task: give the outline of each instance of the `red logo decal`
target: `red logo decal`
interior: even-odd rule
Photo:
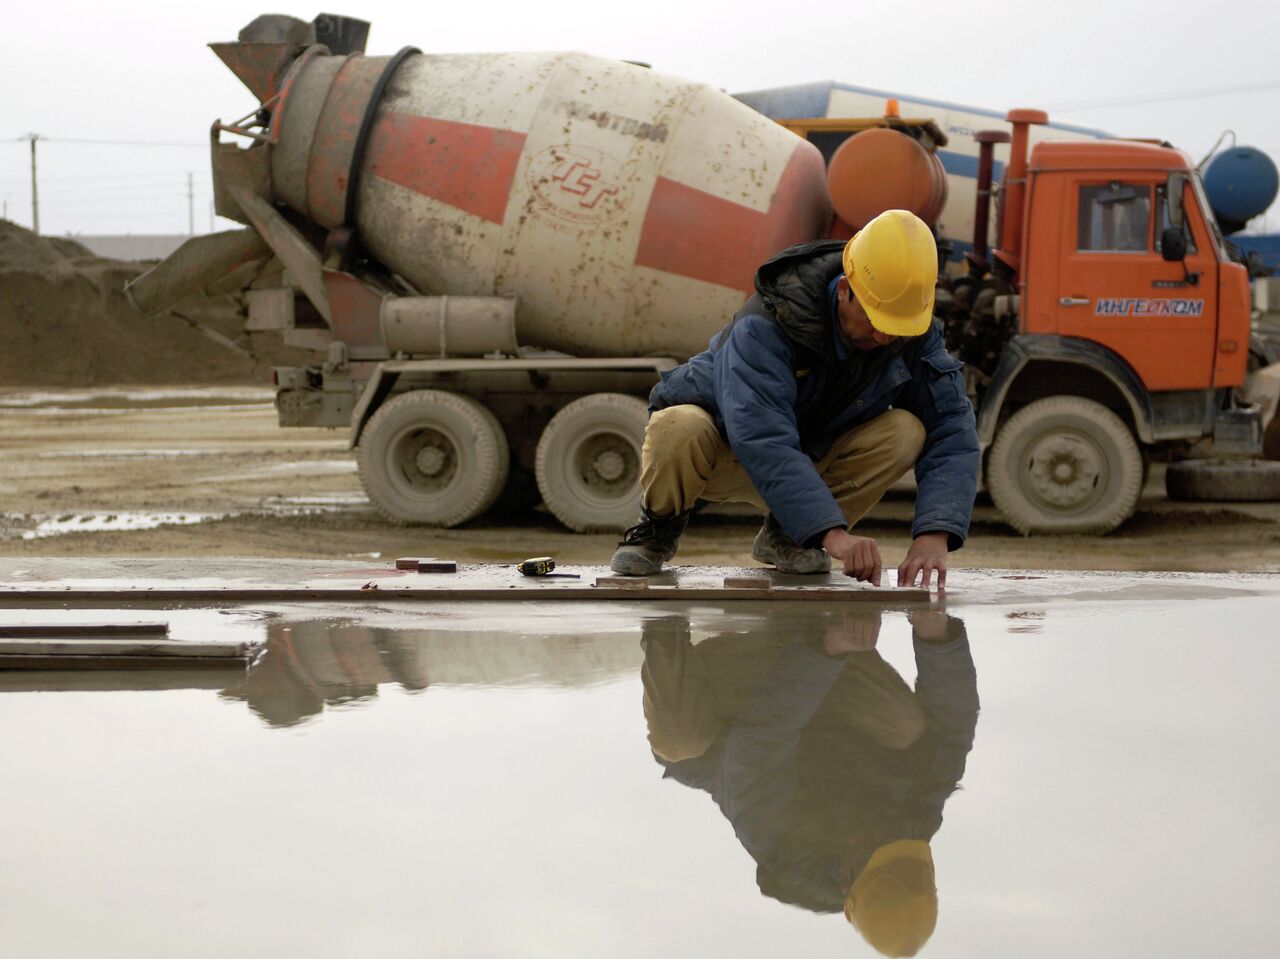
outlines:
[[[615,196],[620,188],[604,181],[600,170],[594,168],[590,159],[574,155],[567,155],[562,163],[553,175],[553,179],[561,183],[561,190],[581,196],[579,205],[593,210],[601,198],[606,195]]]
[[[543,208],[561,218],[584,223],[600,223],[613,219],[627,207],[630,197],[620,163],[602,152],[585,146],[557,146],[542,150],[530,160],[526,173],[529,188]]]

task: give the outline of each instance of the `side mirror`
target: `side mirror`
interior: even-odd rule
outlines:
[[[1165,261],[1176,262],[1185,260],[1187,249],[1186,239],[1181,226],[1168,226],[1161,232],[1161,251],[1162,257]]]
[[[1168,221],[1170,225],[1181,230],[1184,224],[1183,198],[1187,176],[1184,172],[1171,172],[1168,177],[1166,189],[1166,200],[1168,208]]]

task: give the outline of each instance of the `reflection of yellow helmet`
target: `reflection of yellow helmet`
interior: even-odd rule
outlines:
[[[856,878],[845,901],[845,917],[879,953],[892,957],[915,956],[933,934],[937,917],[937,896],[931,852],[928,843],[918,840],[899,840],[879,847]]]
[[[929,227],[915,215],[905,210],[888,210],[871,220],[846,244],[843,254],[843,268],[851,287],[873,326],[879,331],[896,336],[915,336],[926,332],[931,322],[938,268],[936,243]]]

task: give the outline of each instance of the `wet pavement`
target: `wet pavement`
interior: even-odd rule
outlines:
[[[535,594],[518,603],[391,601],[369,592],[325,603],[151,602],[2,604],[0,621],[169,618],[175,638],[260,638],[267,650],[250,670],[0,674],[0,767],[5,770],[0,911],[6,953],[24,956],[707,956],[920,954],[954,957],[1275,955],[1280,929],[1273,901],[1280,713],[1275,704],[1280,577],[964,572],[944,598],[829,604],[774,600],[563,602]],[[5,559],[0,584],[137,580],[138,569]],[[274,570],[279,581],[341,580],[339,563]],[[189,560],[185,576],[210,572]]]

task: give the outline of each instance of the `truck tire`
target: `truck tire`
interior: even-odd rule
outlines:
[[[367,495],[379,513],[396,523],[454,527],[485,512],[503,489],[509,466],[508,442],[496,418],[478,402],[466,396],[435,390],[415,390],[386,401],[369,420],[358,449],[359,477]]]
[[[1024,406],[1003,425],[992,448],[987,467],[987,485],[995,503],[1008,522],[1021,533],[1106,533],[1116,528],[1132,514],[1142,488],[1144,472],[1143,457],[1131,432],[1118,416],[1097,401],[1067,395],[1047,397]]]
[[[1237,461],[1221,461],[1204,460],[1172,463],[1166,471],[1166,492],[1171,499],[1192,501],[1259,502],[1280,500],[1280,463],[1259,460]]]
[[[648,417],[646,403],[637,397],[613,393],[592,394],[569,403],[554,416],[542,434],[537,448],[535,472],[544,503],[564,525],[578,532],[622,530],[635,522],[640,510],[639,479],[642,447]]]

